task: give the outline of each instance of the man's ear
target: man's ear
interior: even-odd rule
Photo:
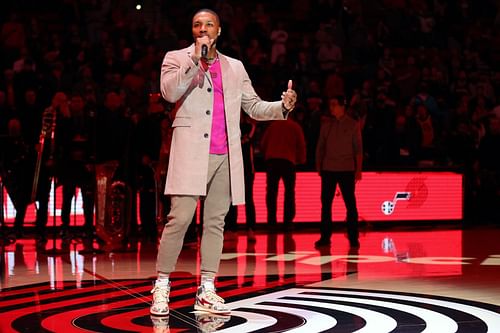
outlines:
[[[219,26],[218,32],[218,36],[220,36],[221,32],[221,28]]]

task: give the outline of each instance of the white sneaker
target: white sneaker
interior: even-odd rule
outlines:
[[[194,309],[198,311],[202,311],[207,312],[218,314],[229,314],[230,312],[229,308],[224,303],[224,299],[217,295],[214,289],[206,289],[202,286],[200,286],[197,291]]]
[[[152,304],[150,308],[150,314],[157,316],[166,316],[169,314],[169,310],[168,306],[170,290],[170,283],[155,283],[155,285],[151,292],[153,295],[153,300]]]

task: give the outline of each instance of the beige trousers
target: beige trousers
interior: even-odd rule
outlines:
[[[224,219],[229,209],[231,202],[230,184],[228,155],[215,155],[211,154],[209,160],[207,191],[204,201],[203,222],[203,228],[200,253],[201,259],[201,272],[217,273],[219,266],[223,245]],[[174,271],[177,260],[183,245],[184,236],[193,217],[196,209],[199,196],[173,195],[171,199],[171,208],[160,241],[157,258],[157,272],[169,274]]]

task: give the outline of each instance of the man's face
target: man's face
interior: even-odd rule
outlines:
[[[192,30],[193,38],[198,38],[203,36],[207,36],[211,39],[217,39],[217,38],[221,31],[220,24],[216,16],[209,12],[199,12],[193,17],[192,24]]]
[[[344,114],[344,106],[340,103],[338,99],[334,98],[331,98],[329,101],[329,108],[330,114],[338,119]]]

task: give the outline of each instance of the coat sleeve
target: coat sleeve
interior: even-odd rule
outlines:
[[[250,79],[242,64],[240,62],[240,70],[243,76],[242,87],[242,95],[241,106],[244,112],[245,112],[252,118],[258,120],[281,120],[286,119],[286,114],[283,109],[281,101],[270,102],[264,101],[258,96],[253,87]]]
[[[175,51],[167,52],[162,63],[160,81],[160,87],[163,98],[169,102],[174,103],[178,101],[181,97],[185,95],[192,85],[193,79],[199,72],[199,64],[195,64],[187,52]]]

